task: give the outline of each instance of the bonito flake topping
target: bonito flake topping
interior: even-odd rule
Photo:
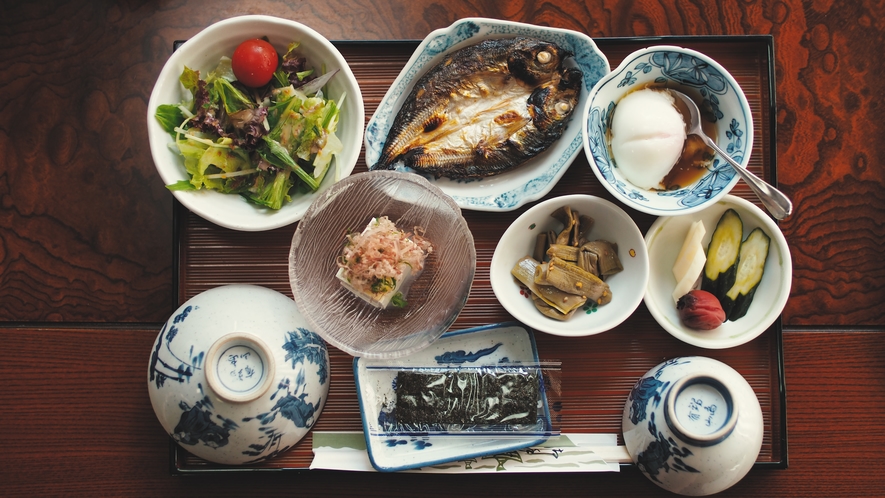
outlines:
[[[397,307],[404,307],[406,303],[405,298],[409,285],[424,268],[425,259],[433,250],[431,243],[423,237],[424,228],[414,227],[414,233],[409,233],[401,230],[386,216],[374,218],[361,233],[349,233],[342,253],[338,260],[339,269],[336,276],[346,288],[372,305],[384,309],[390,304]]]

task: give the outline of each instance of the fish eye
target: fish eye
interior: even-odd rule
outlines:
[[[552,58],[552,54],[548,51],[542,51],[537,54],[537,59],[539,63],[545,64],[549,62]]]
[[[571,110],[571,106],[572,105],[567,102],[557,102],[555,105],[555,109],[557,113],[562,114],[566,114]]]

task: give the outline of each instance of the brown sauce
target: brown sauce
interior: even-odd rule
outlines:
[[[696,182],[704,175],[712,161],[714,152],[697,135],[688,135],[686,139],[682,154],[677,162],[661,182],[661,184],[665,190],[675,190],[686,187]]]
[[[713,149],[707,146],[698,135],[687,135],[681,156],[669,173],[661,183],[665,190],[674,190],[686,187],[698,181],[705,173],[712,162],[714,155]],[[702,128],[705,134],[715,140],[717,133],[716,124],[702,119]],[[690,114],[683,102],[677,99],[676,106],[686,123],[686,131],[688,131],[688,122],[690,118]],[[689,96],[695,99],[694,95]]]

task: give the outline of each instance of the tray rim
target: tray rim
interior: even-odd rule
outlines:
[[[776,84],[774,36],[770,34],[748,34],[744,35],[670,35],[631,37],[590,37],[605,55],[605,47],[629,43],[669,44],[690,43],[733,43],[744,42],[760,44],[766,48],[768,82],[767,87],[769,99],[761,104],[768,110],[768,165],[769,182],[777,188],[776,111]],[[778,399],[779,403],[780,457],[779,461],[755,462],[752,468],[767,469],[787,469],[789,465],[787,410],[782,313],[769,328],[774,334]],[[184,468],[182,452],[186,451],[169,437],[169,471],[171,476],[187,476],[237,472],[263,473],[312,474],[331,471],[313,471],[306,467],[269,468],[265,467],[226,467]],[[188,211],[181,203],[173,198],[173,273],[176,277],[173,282],[173,309],[183,303],[180,262],[184,250],[181,246],[181,230]],[[422,39],[384,39],[380,40],[330,40],[334,46],[397,46],[417,48]],[[173,43],[173,52],[185,41],[176,39]],[[634,463],[621,463],[621,468],[635,467]]]

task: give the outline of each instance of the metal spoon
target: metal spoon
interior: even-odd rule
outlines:
[[[684,93],[670,89],[671,94],[684,102],[690,112],[690,121],[687,133],[696,135],[702,139],[708,146],[712,148],[734,168],[773,216],[776,220],[780,220],[790,215],[792,211],[792,204],[787,196],[746,169],[728,155],[709,137],[702,131],[700,112],[694,101]]]

